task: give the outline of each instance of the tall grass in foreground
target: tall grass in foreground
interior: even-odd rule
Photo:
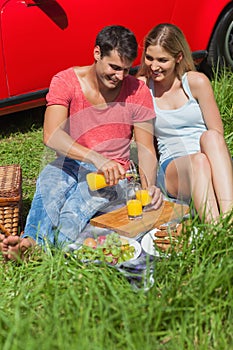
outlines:
[[[38,254],[29,262],[20,264],[8,263],[2,266],[0,277],[1,288],[0,311],[0,348],[4,350],[58,349],[119,350],[125,349],[140,350],[168,349],[172,350],[191,349],[213,349],[224,350],[233,348],[233,239],[229,224],[225,218],[220,225],[214,227],[197,224],[199,237],[193,238],[191,245],[184,244],[182,254],[173,253],[169,258],[156,259],[154,263],[155,284],[147,293],[142,290],[134,292],[125,278],[114,268],[106,266],[84,265],[71,258],[67,258],[59,251],[55,251],[50,254]],[[186,244],[191,231],[187,231],[185,240]]]
[[[61,350],[142,350],[184,350],[224,350],[233,349],[233,238],[232,225],[233,213],[214,226],[201,223],[194,217],[184,236],[184,242],[181,254],[172,253],[168,258],[155,259],[154,264],[155,285],[146,293],[142,289],[135,292],[122,274],[112,267],[92,264],[86,265],[79,262],[73,256],[65,257],[61,251],[35,252],[29,262],[1,264],[0,275],[1,294],[0,303],[0,349],[5,350]],[[25,217],[29,208],[35,188],[35,182],[39,172],[44,164],[55,155],[42,145],[42,134],[43,110],[39,109],[36,116],[30,112],[19,113],[16,117],[10,116],[0,119],[0,154],[1,164],[20,163],[23,171],[23,200]],[[232,128],[232,74],[226,72],[212,82],[224,122],[226,139],[233,155]],[[197,231],[190,244],[190,234]]]
[[[226,69],[219,72],[217,71],[214,76],[212,83],[216,100],[219,108],[224,125],[225,137],[227,143],[230,151],[231,155],[233,155],[233,87],[233,75],[231,70]]]

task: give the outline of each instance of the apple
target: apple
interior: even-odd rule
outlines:
[[[96,248],[97,244],[96,240],[92,238],[86,238],[83,243],[83,245],[93,248]]]

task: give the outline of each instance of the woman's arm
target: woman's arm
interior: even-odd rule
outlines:
[[[149,122],[138,123],[134,125],[135,140],[137,144],[138,152],[139,170],[142,188],[148,188],[150,193],[152,197],[152,208],[156,210],[161,206],[163,201],[163,197],[161,192],[159,188],[155,186],[157,170],[157,159],[153,139],[153,121],[147,121]]]
[[[141,182],[143,187],[146,188],[149,186],[154,185],[156,180],[157,160],[153,140],[153,121],[147,121],[149,122],[136,123],[134,126],[134,132],[136,144],[137,144],[139,168]]]
[[[197,100],[199,104],[202,111],[205,122],[208,129],[214,129],[218,131],[218,132],[222,134],[224,133],[222,120],[215,98],[212,86],[207,76],[202,73],[196,72],[188,72],[188,80],[191,91],[193,95]]]

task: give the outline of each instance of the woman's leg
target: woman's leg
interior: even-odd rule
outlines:
[[[232,160],[229,153],[228,149],[223,136],[218,132],[214,130],[209,130],[203,134],[200,140],[201,152],[205,154],[209,161],[211,167],[212,179],[213,186],[217,199],[220,210],[222,213],[226,213],[232,209],[233,205],[233,171]]]
[[[166,178],[165,182],[167,191],[173,196],[179,199],[184,200],[189,198],[193,198],[195,207],[201,219],[204,217],[206,222],[209,222],[215,219],[219,216],[219,212],[216,198],[212,183],[212,176],[211,169],[208,158],[202,153],[196,153],[194,154],[174,159],[168,166],[166,170]]]

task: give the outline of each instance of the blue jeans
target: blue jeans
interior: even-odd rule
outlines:
[[[66,243],[74,242],[91,218],[99,211],[103,211],[107,207],[118,203],[124,200],[125,196],[124,185],[126,180],[121,180],[118,185],[101,189],[97,191],[90,191],[86,181],[86,173],[97,170],[92,164],[76,161],[68,158],[60,157],[46,166],[41,173],[37,181],[36,190],[27,219],[24,232],[23,237],[30,237],[36,241],[39,245],[45,245],[45,243],[62,246]]]

